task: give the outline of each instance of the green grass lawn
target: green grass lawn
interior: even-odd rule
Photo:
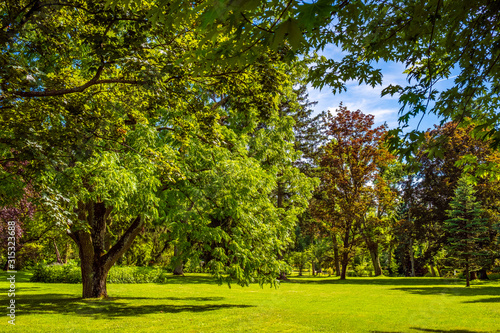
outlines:
[[[6,292],[8,285],[3,272],[0,284],[2,291],[0,302],[4,312],[0,325],[0,332],[222,332],[463,332],[500,332],[500,281],[476,282],[469,288],[464,288],[464,282],[437,278],[350,278],[343,282],[336,278],[314,277],[292,278],[290,282],[283,282],[278,289],[254,285],[247,287],[232,286],[230,290],[227,285],[219,286],[207,275],[191,274],[185,277],[172,277],[167,284],[108,284],[109,300],[80,300],[81,285],[29,283],[29,273],[18,273],[16,287],[16,324],[14,328],[8,322],[7,312],[8,298]]]

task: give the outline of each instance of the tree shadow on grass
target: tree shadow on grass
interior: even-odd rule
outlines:
[[[433,278],[383,278],[365,278],[361,277],[349,278],[345,280],[341,280],[338,278],[330,277],[326,278],[322,277],[292,277],[287,281],[281,283],[293,283],[316,284],[328,284],[351,285],[368,285],[401,286],[436,285],[441,285],[445,286],[454,285],[460,285],[462,281],[455,279]]]
[[[197,301],[201,302],[216,301],[220,301],[224,299],[224,297],[153,297],[155,296],[147,297],[124,297],[118,296],[120,297],[109,297],[105,300],[115,301],[114,300],[120,301],[118,300],[161,300],[182,301]]]
[[[6,281],[6,277],[10,275],[15,275],[16,277],[16,283],[23,282],[29,282],[30,279],[32,275],[32,273],[27,271],[17,271],[17,273],[14,273],[6,271],[0,271],[0,277],[2,281]]]
[[[481,331],[462,330],[447,330],[429,329],[417,327],[411,327],[411,329],[426,332],[447,333],[481,333]]]
[[[460,296],[498,296],[500,293],[500,287],[488,286],[476,286],[469,288],[464,287],[460,286],[448,286],[438,287],[434,286],[432,287],[409,287],[393,288],[393,290],[405,291],[412,294],[421,295],[437,295]],[[474,302],[481,302],[479,301],[471,301]]]
[[[184,312],[196,313],[235,308],[248,308],[254,306],[242,304],[189,304],[194,302],[221,301],[223,297],[188,297],[184,298],[178,297],[151,298],[143,297],[112,297],[105,299],[83,299],[75,297],[71,294],[45,294],[43,295],[24,295],[16,300],[16,305],[19,310],[16,314],[22,315],[27,314],[49,314],[53,313],[64,314],[75,316],[93,317],[96,319],[114,319],[151,314],[174,314]],[[185,304],[172,304],[172,301],[178,302],[183,300]],[[150,300],[150,302],[144,302],[144,300]]]
[[[486,298],[477,300],[462,302],[465,303],[500,303],[500,297],[495,297],[493,298]],[[500,294],[500,291],[499,292]]]
[[[217,280],[213,277],[208,275],[206,276],[198,275],[194,275],[176,276],[172,275],[167,277],[167,281],[166,284],[218,284]]]

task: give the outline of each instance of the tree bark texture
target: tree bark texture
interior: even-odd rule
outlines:
[[[143,227],[143,222],[140,215],[131,221],[129,227],[117,242],[106,252],[106,228],[107,220],[113,207],[106,207],[104,203],[100,202],[91,202],[86,204],[80,203],[78,209],[78,213],[79,219],[87,221],[90,230],[79,229],[75,229],[68,231],[68,235],[74,240],[78,247],[81,266],[83,290],[82,295],[83,298],[103,298],[107,297],[106,279],[109,271],[116,262],[130,247],[133,241]]]
[[[333,243],[334,257],[335,266],[336,276],[340,276],[341,274],[340,261],[338,245],[337,239],[335,234],[332,239]]]
[[[280,182],[278,182],[277,187],[277,207],[279,208],[283,208],[284,192],[284,184]],[[288,280],[287,276],[285,271],[281,271],[278,278],[280,280]],[[278,254],[278,259],[281,260],[283,259],[283,254],[281,253]]]
[[[174,276],[175,275],[182,276],[184,275],[183,270],[183,263],[184,262],[180,261],[179,262],[175,267],[173,271]],[[178,248],[176,244],[174,247],[174,256],[177,257],[180,253]]]
[[[413,244],[413,240],[414,239],[410,238],[409,247],[409,252],[411,267],[411,277],[415,277],[415,262],[414,257]]]
[[[348,251],[344,251],[344,252],[342,255],[342,266],[340,278],[341,280],[345,280],[346,278],[347,267],[349,262],[349,256],[347,252]]]
[[[382,275],[382,270],[380,262],[379,249],[378,243],[372,241],[366,237],[365,242],[369,251],[371,257],[372,263],[374,270],[374,276],[378,276]]]
[[[470,279],[469,264],[468,257],[466,260],[465,269],[466,283],[466,287],[470,287]]]
[[[55,250],[57,263],[62,264],[62,262],[59,250],[58,249],[57,244],[55,240],[55,238],[53,238],[53,243]]]
[[[343,241],[343,249],[342,253],[341,266],[342,264],[340,279],[345,281],[346,277],[347,269],[349,262],[349,253],[351,245],[350,239],[351,233],[352,223],[349,223],[346,228],[346,230]]]

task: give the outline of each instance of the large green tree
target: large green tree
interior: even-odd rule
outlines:
[[[292,165],[298,156],[293,147],[293,119],[277,115],[280,101],[293,99],[293,84],[286,75],[289,71],[281,53],[264,49],[251,65],[228,67],[209,58],[217,44],[224,41],[223,35],[213,39],[206,32],[198,31],[196,18],[181,19],[174,24],[157,22],[153,24],[150,15],[152,3],[144,2],[106,7],[105,2],[70,1],[61,4],[38,1],[2,3],[2,48],[0,149],[2,161],[28,161],[21,181],[2,168],[2,203],[15,200],[15,189],[30,181],[40,194],[40,202],[55,223],[65,230],[78,246],[83,280],[83,297],[107,297],[106,277],[110,268],[130,247],[135,238],[153,221],[172,224],[174,236],[187,230],[197,246],[189,253],[197,259],[202,251],[211,252],[209,266],[218,278],[245,284],[253,280],[273,282],[281,262],[271,259],[271,253],[279,253],[288,241],[295,216],[302,211],[311,185]],[[272,200],[278,181],[277,176],[286,178],[291,198],[290,209],[277,208]],[[169,8],[169,16],[183,18],[183,13]]]

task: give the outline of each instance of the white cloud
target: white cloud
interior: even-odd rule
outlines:
[[[397,96],[381,96],[382,90],[390,84],[406,85],[406,77],[403,73],[405,65],[396,63],[381,63],[374,64],[374,68],[381,67],[383,75],[383,84],[375,87],[364,84],[359,85],[356,81],[348,81],[346,84],[347,91],[334,95],[327,86],[321,91],[308,86],[309,100],[319,102],[313,109],[318,113],[325,110],[333,111],[338,108],[341,102],[350,110],[360,110],[366,114],[371,114],[375,116],[375,123],[379,125],[386,122],[389,127],[394,127],[398,125],[398,114],[400,107]]]
[[[389,85],[400,85],[404,87],[408,85],[407,76],[403,73],[405,69],[404,64],[379,62],[372,64],[374,68],[380,68],[383,75],[383,82],[381,86],[372,87],[364,84],[360,85],[355,81],[350,81],[346,83],[347,91],[336,95],[332,93],[330,88],[326,87],[321,91],[308,86],[309,100],[318,102],[314,109],[316,113],[328,110],[332,112],[337,108],[341,102],[350,110],[360,110],[366,114],[373,114],[375,117],[375,124],[379,125],[385,122],[390,128],[394,128],[398,126],[398,114],[401,106],[398,102],[398,95],[381,97],[382,90]],[[429,128],[433,128],[434,124],[440,123],[438,117],[433,114],[426,114],[420,124],[420,115],[410,121],[405,131],[418,128],[422,130]],[[342,54],[339,48],[334,46],[330,47],[327,46],[322,54],[329,58],[338,59]],[[452,75],[448,79],[439,81],[435,84],[435,88],[439,90],[444,90],[453,84],[452,79],[457,75]]]

